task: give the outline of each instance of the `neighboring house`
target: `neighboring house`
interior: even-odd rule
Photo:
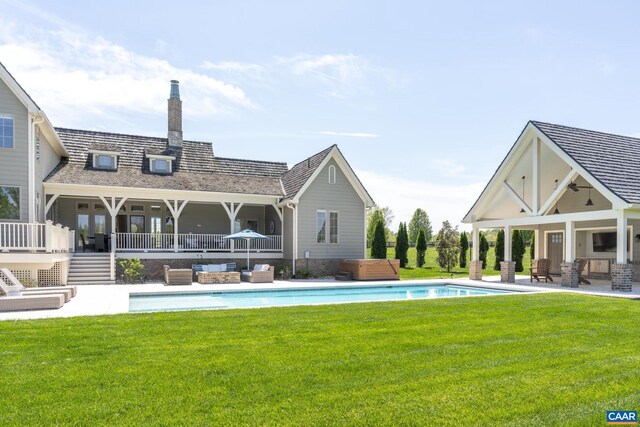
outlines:
[[[551,262],[551,273],[560,275],[563,286],[577,286],[579,273],[594,278],[612,280],[612,290],[631,291],[631,282],[640,280],[640,139],[534,121],[530,121],[462,222],[473,224],[473,243],[478,242],[479,229],[503,228],[508,236],[513,229],[535,230],[535,258],[548,258]],[[505,240],[505,261],[502,265],[502,281],[514,282],[513,263],[511,259],[511,238]],[[478,244],[473,244],[470,278],[479,280],[482,276]],[[578,272],[579,259],[586,259],[584,271]]]
[[[271,240],[250,242],[251,259],[310,270],[315,275],[336,274],[340,258],[365,258],[365,233],[366,211],[373,201],[335,144],[289,169],[286,163],[215,157],[211,143],[182,140],[182,105],[177,81],[172,81],[168,107],[168,138],[162,138],[59,128],[53,128],[44,114],[4,68],[0,67],[0,151],[0,264],[9,265],[24,276],[55,282],[46,273],[52,265],[63,282],[70,261],[73,276],[74,262],[88,252],[104,251],[108,258],[108,278],[83,278],[77,282],[112,282],[116,275],[115,258],[140,257],[150,278],[160,278],[162,264],[169,264],[173,267],[189,267],[195,263],[242,261],[246,255],[246,243],[222,239],[227,234],[248,228],[269,236]]]

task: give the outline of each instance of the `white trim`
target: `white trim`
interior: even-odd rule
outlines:
[[[118,170],[118,158],[119,154],[113,154],[109,152],[92,152],[92,158],[93,168],[103,170]],[[98,160],[100,157],[111,158],[113,161],[113,167],[108,167],[98,165]]]
[[[172,172],[172,160],[164,158],[150,158],[149,160],[149,164],[150,170],[152,173],[163,174],[171,174]],[[166,162],[168,168],[163,170],[157,170],[156,165],[158,161],[162,162]]]
[[[302,195],[315,180],[330,160],[334,159],[336,163],[340,168],[353,188],[365,204],[365,206],[373,206],[374,202],[368,194],[366,190],[344,158],[344,157],[335,145],[314,172],[292,199],[292,202],[299,203],[300,198]]]
[[[577,177],[578,173],[572,169],[565,177],[539,210],[537,214],[540,215],[544,215],[548,213],[551,209],[553,205],[567,190],[567,185]]]
[[[539,166],[540,144],[536,134],[531,142],[532,148],[532,198],[531,211],[539,216],[540,199],[539,188]]]
[[[237,259],[246,261],[246,251],[241,251],[233,253],[227,252],[176,252],[147,252],[137,251],[135,252],[118,252],[116,256],[119,258],[130,258],[151,259],[229,259]],[[283,254],[281,250],[280,252],[251,252],[251,259],[283,259]]]
[[[94,149],[87,151],[91,154],[99,155],[112,156],[120,156],[121,154],[122,153],[118,151],[102,150],[92,150]]]
[[[0,221],[5,222],[22,222],[22,200],[21,202],[22,197],[23,187],[18,185],[7,185],[0,183],[0,188],[18,188],[19,192],[18,199],[18,217],[17,219],[13,219],[5,218],[0,217]]]
[[[173,161],[176,160],[176,156],[166,155],[150,154],[146,154],[146,157],[149,159],[156,159]]]
[[[45,206],[44,212],[45,220],[47,215],[47,214],[54,203],[60,195],[59,193],[55,193],[57,194],[53,194],[51,198],[47,202]]]
[[[340,242],[340,228],[341,230],[340,222],[340,218],[341,216],[339,211],[337,210],[332,210],[328,211],[328,225],[329,225],[328,229],[329,231],[327,235],[327,244],[333,245],[341,243]],[[331,242],[331,214],[334,213],[337,215],[337,227],[336,242]]]
[[[327,216],[328,211],[325,209],[316,209],[315,226],[314,228],[315,232],[314,231],[315,237],[315,242],[313,243],[320,244],[326,244],[328,239],[327,240],[328,232],[328,214]],[[324,241],[320,242],[318,239],[319,230],[318,229],[318,216],[321,211],[324,215],[325,227],[325,232]]]
[[[328,169],[328,183],[331,184],[336,184],[337,182],[336,170],[334,165],[330,165]]]
[[[533,215],[533,213],[531,209],[526,203],[513,189],[506,181],[503,181],[504,187],[507,192],[528,215]]]
[[[0,118],[8,118],[12,120],[12,145],[13,146],[9,147],[0,146],[0,151],[3,150],[14,150],[16,146],[15,129],[16,131],[15,115],[13,114],[0,112]]]
[[[596,211],[560,214],[541,216],[524,217],[478,221],[472,223],[480,228],[501,228],[506,225],[515,226],[533,226],[546,224],[563,223],[570,221],[576,221],[574,222],[609,219],[615,219],[617,210],[603,210],[601,211]]]

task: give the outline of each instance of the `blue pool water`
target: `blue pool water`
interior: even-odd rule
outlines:
[[[384,286],[336,288],[294,289],[251,291],[194,292],[167,294],[138,294],[130,295],[129,304],[129,312],[178,310],[242,308],[322,304],[374,301],[382,301],[460,297],[482,295],[505,294],[512,292],[502,290],[468,287],[448,284],[431,284],[429,285],[394,286]]]

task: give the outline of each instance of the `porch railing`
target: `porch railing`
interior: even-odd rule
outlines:
[[[225,252],[246,251],[246,241],[232,241],[223,238],[226,234],[177,234],[177,240],[178,244],[175,248],[175,235],[171,233],[115,233],[112,237],[112,250],[117,252],[128,251],[150,251],[166,252],[170,251],[189,252]],[[251,240],[250,252],[266,251],[277,252],[282,251],[282,241],[280,235],[272,235],[270,240]]]
[[[46,223],[0,223],[0,251],[29,251],[60,252],[72,252],[74,247],[74,231],[62,226],[59,224],[54,225],[52,221],[46,221]]]

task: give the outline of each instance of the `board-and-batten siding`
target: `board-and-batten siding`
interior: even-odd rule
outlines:
[[[363,201],[354,189],[336,162],[332,159],[324,167],[300,198],[298,209],[298,258],[304,258],[304,251],[310,251],[310,258],[329,259],[364,258],[364,224],[365,218]],[[338,212],[338,244],[316,243],[316,213],[318,209]],[[330,166],[334,166],[336,170],[336,183],[330,185],[328,175]],[[328,216],[327,214],[327,235],[329,232]]]
[[[27,109],[24,105],[14,94],[4,82],[0,80],[0,114],[6,114],[14,117],[14,148],[10,149],[0,148],[0,186],[20,187],[20,222],[28,222],[28,147],[28,113]]]

